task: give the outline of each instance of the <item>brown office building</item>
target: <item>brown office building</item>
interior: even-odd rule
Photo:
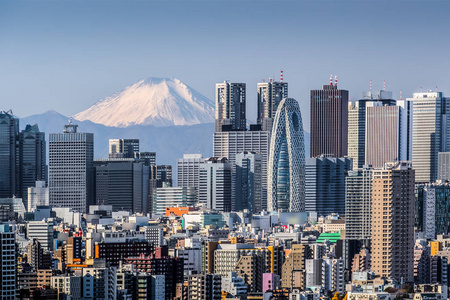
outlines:
[[[311,90],[311,129],[310,127],[311,140],[310,157],[316,157],[322,155],[336,157],[343,157],[347,155],[348,125],[348,91],[337,89],[337,80],[333,86],[330,79],[330,85],[323,85],[322,90]]]
[[[390,279],[394,279],[400,282],[413,282],[414,278],[413,266],[414,260],[414,217],[415,195],[414,191],[415,173],[410,162],[398,162],[396,163],[386,163],[385,168],[373,171],[372,208],[372,270],[383,277]]]

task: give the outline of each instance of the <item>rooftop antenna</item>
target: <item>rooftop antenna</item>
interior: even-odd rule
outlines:
[[[421,85],[420,90],[422,93],[422,87]]]
[[[384,81],[383,79],[383,89],[385,92],[386,88],[385,79]]]
[[[72,118],[72,115],[69,119],[69,125],[72,125],[73,116]]]
[[[335,85],[337,88],[337,75],[335,75]]]
[[[370,80],[370,94],[372,91],[372,80]]]
[[[436,92],[438,92],[438,86],[436,84]]]
[[[400,100],[402,100],[402,89],[400,89]]]
[[[262,82],[265,83],[265,79],[262,79]]]
[[[330,80],[330,86],[334,85],[332,83],[332,81],[333,75],[331,73]]]
[[[283,83],[283,72],[281,69],[280,74],[280,82]]]

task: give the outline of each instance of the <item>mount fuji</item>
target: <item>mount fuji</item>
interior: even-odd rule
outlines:
[[[75,115],[74,118],[80,121],[89,121],[111,127],[120,127],[122,128],[137,125],[150,125],[158,127],[177,126],[194,125],[214,122],[214,103],[210,100],[178,79],[158,78],[150,77],[139,81],[127,87],[119,93],[101,100],[89,108]]]

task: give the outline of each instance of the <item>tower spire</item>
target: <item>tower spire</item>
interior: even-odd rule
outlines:
[[[337,75],[335,75],[335,85],[337,88]]]
[[[280,82],[283,83],[283,72],[281,69],[280,74]]]
[[[333,77],[332,73],[330,76],[330,85],[332,86],[333,85],[332,81]]]

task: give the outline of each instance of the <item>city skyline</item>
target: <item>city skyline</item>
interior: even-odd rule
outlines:
[[[382,89],[383,79],[396,100],[401,88],[406,95],[436,87],[445,94],[449,94],[450,57],[445,50],[450,46],[450,21],[445,17],[450,11],[450,4],[446,1],[434,1],[430,3],[397,1],[376,3],[368,2],[334,3],[282,2],[276,11],[269,10],[253,1],[242,3],[239,12],[218,3],[193,2],[187,5],[180,2],[174,5],[157,2],[138,2],[116,3],[107,7],[98,2],[34,3],[1,1],[0,6],[0,42],[4,45],[0,50],[0,100],[17,104],[12,110],[21,117],[53,109],[67,116],[77,113],[106,97],[110,96],[136,81],[150,76],[179,78],[212,100],[214,96],[214,84],[225,80],[247,83],[248,119],[256,120],[256,111],[249,109],[256,106],[257,93],[256,86],[264,77],[278,79],[280,70],[285,71],[285,81],[290,83],[289,95],[299,100],[301,111],[309,111],[308,92],[326,83],[330,73],[336,74],[342,88],[350,91],[350,99],[360,99],[372,79],[374,89]],[[274,35],[282,42],[259,47],[257,41],[267,39]],[[220,36],[234,31],[233,47],[220,41]],[[324,16],[318,23],[313,19],[317,12]],[[151,18],[145,17],[154,10],[162,11]],[[309,129],[309,116],[305,115],[304,126]],[[234,22],[226,18],[231,14]]]

